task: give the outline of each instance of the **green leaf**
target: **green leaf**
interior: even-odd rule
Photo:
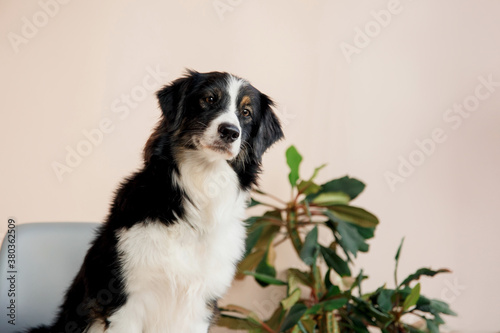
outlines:
[[[424,333],[427,331],[423,331],[412,326],[407,324],[403,324],[404,332],[411,333]],[[386,329],[382,329],[382,333],[389,333],[391,332]]]
[[[420,279],[421,276],[428,276],[432,277],[440,273],[450,273],[451,271],[447,269],[440,269],[436,271],[433,270],[428,268],[420,268],[414,273],[408,276],[400,285],[401,286],[405,285],[409,285],[412,281]]]
[[[311,274],[313,281],[313,289],[316,295],[320,298],[323,296],[326,291],[326,289],[321,274],[320,268],[316,263],[311,266]]]
[[[249,229],[257,222],[262,218],[259,216],[252,216],[250,217],[249,217],[245,220],[247,229]]]
[[[396,266],[399,262],[399,260],[402,248],[404,241],[405,238],[403,237],[399,246],[395,257],[396,262]]]
[[[292,219],[295,219],[293,216],[290,220],[288,231],[289,236],[292,243],[292,244],[296,250],[300,253],[300,252],[302,248],[302,240],[299,233],[298,229],[296,227],[296,219],[292,223]],[[290,215],[294,214],[295,213],[291,213]]]
[[[263,276],[275,277],[276,276],[276,272],[275,268],[267,263],[266,256],[264,256],[260,263],[256,266],[255,272]],[[269,286],[268,285],[268,283],[262,279],[258,279],[256,276],[256,282],[263,287]]]
[[[341,258],[332,250],[328,248],[321,246],[320,248],[323,256],[327,265],[337,272],[340,276],[351,276],[351,272],[347,263]]]
[[[439,333],[439,328],[437,324],[433,321],[429,319],[426,319],[426,323],[428,331],[431,333]]]
[[[265,226],[266,225],[261,225],[249,232],[247,237],[246,240],[245,246],[246,248],[245,253],[245,257],[250,254],[252,250],[257,243],[262,233]]]
[[[430,307],[433,313],[441,313],[453,316],[457,316],[457,314],[453,311],[452,311],[447,303],[439,300],[433,299],[431,300],[430,301]]]
[[[247,208],[250,208],[261,204],[262,203],[258,201],[253,198],[251,198],[250,201],[250,203]]]
[[[326,299],[330,298],[331,297],[339,295],[341,292],[339,287],[335,285],[331,285],[326,294],[324,297]]]
[[[320,170],[324,168],[328,164],[324,164],[316,168],[315,169],[312,176],[310,177],[309,181],[313,181],[317,176]]]
[[[321,305],[320,304],[316,304],[311,307],[307,309],[306,314],[309,315],[314,315],[322,313],[323,310]]]
[[[433,321],[438,325],[445,324],[445,322],[438,313],[434,313],[434,319]]]
[[[322,333],[335,333],[336,330],[338,330],[338,324],[332,312],[327,312],[320,319],[319,326],[319,331]]]
[[[306,181],[302,180],[297,186],[298,191],[303,194],[308,195],[316,193],[321,190],[321,187],[310,180]]]
[[[293,145],[287,149],[286,153],[286,157],[287,163],[290,169],[289,178],[290,183],[292,187],[295,187],[299,178],[300,178],[299,173],[299,167],[302,160],[302,156],[301,156]]]
[[[329,210],[333,215],[336,220],[340,220],[354,224],[366,228],[373,228],[375,227],[380,223],[377,217],[371,213],[361,208],[353,206],[341,205],[332,205],[334,206],[329,206]]]
[[[322,187],[324,192],[338,192],[338,191],[346,193],[351,199],[355,199],[365,188],[365,184],[362,182],[354,178],[350,178],[349,176],[344,176],[344,177],[330,181],[322,185]]]
[[[276,309],[272,315],[265,323],[270,327],[277,330],[280,327],[286,313],[286,312],[282,307],[281,305],[276,308]]]
[[[308,202],[309,201],[304,200],[303,203],[304,201],[305,211],[306,215],[311,219],[312,219],[312,214],[310,210],[310,206]]]
[[[258,264],[262,259],[265,254],[265,250],[259,250],[250,254],[241,261],[238,265],[238,274],[236,275],[236,279],[241,279],[245,277],[245,275],[241,272],[253,270]]]
[[[342,192],[322,192],[311,201],[313,203],[320,206],[328,206],[340,204],[343,205],[348,204],[350,200],[350,197],[346,194]]]
[[[300,271],[300,270],[293,268],[289,268],[287,274],[288,274],[289,286],[291,286],[290,280],[295,280],[306,286],[312,287],[312,286],[314,282],[309,272]]]
[[[377,320],[383,323],[386,323],[392,320],[392,316],[390,314],[386,313],[383,312],[376,308],[370,303],[354,296],[352,296],[352,298],[357,304],[356,310],[358,313],[362,313],[365,317],[365,319],[375,318]]]
[[[255,245],[254,246],[255,249],[260,250],[266,250],[268,249],[270,244],[278,232],[279,232],[280,228],[279,226],[273,224],[269,224],[265,222],[262,223],[265,223],[264,227]],[[254,227],[257,228],[257,226],[255,223]]]
[[[347,304],[348,300],[345,298],[336,298],[338,299],[329,300],[319,303],[323,308],[325,312],[329,312],[340,308]]]
[[[403,306],[403,310],[405,311],[409,309],[411,307],[417,304],[417,302],[420,296],[420,283],[418,283],[411,291],[409,295],[405,298]]]
[[[389,312],[393,307],[392,300],[392,298],[394,294],[394,290],[382,289],[381,289],[379,294],[377,298],[377,303],[381,310],[385,312]]]
[[[361,227],[357,225],[353,224],[353,225],[357,230],[360,235],[365,239],[370,239],[374,237],[374,234],[375,228],[367,228]]]
[[[298,324],[302,325],[301,326],[301,330],[306,333],[315,333],[316,321],[308,316],[305,316],[301,318]]]
[[[359,296],[362,297],[362,291],[361,284],[363,280],[368,278],[368,276],[365,276],[363,273],[363,269],[361,269],[350,289],[352,293],[352,290],[357,287],[359,292]]]
[[[368,244],[365,241],[363,237],[359,234],[357,230],[354,226],[342,221],[338,221],[336,228],[337,232],[341,235],[341,239],[339,239],[339,244],[343,247],[345,251],[349,251],[351,253],[356,257],[358,251],[367,252],[369,248]]]
[[[354,317],[352,318],[348,318],[352,321],[353,325],[349,325],[350,328],[352,328],[352,331],[358,333],[369,333],[371,332],[367,329],[364,321],[358,318]],[[367,322],[369,320],[366,320],[371,318],[364,318]]]
[[[340,288],[336,285],[332,284],[331,280],[330,279],[331,268],[329,266],[328,269],[325,275],[324,280],[325,287],[327,291],[323,298],[328,299],[341,293]]]
[[[397,251],[395,258],[395,262],[394,279],[396,288],[399,288],[398,280],[397,275],[399,263],[399,260],[401,253],[402,248],[404,241],[405,238],[403,237]]]
[[[268,276],[275,277],[276,275],[276,271],[272,264],[271,263],[269,258],[269,254],[271,250],[272,243],[272,239],[271,239],[268,245],[268,247],[265,254],[262,258],[262,259],[257,266],[255,270],[256,273]],[[257,279],[255,280],[263,287],[265,287],[269,284],[264,281]]]
[[[275,278],[275,277],[255,272],[247,271],[242,272],[246,275],[248,275],[252,276],[256,278],[256,280],[263,282],[267,284],[276,285],[287,285],[287,283],[286,282]]]
[[[325,275],[324,279],[324,283],[325,287],[327,290],[328,291],[333,285],[330,278],[331,270],[331,269],[329,266],[328,269]]]
[[[310,266],[316,263],[317,257],[319,251],[318,236],[318,229],[316,225],[306,236],[304,241],[303,246],[300,252],[300,257],[306,265]]]
[[[295,290],[295,289],[300,288],[300,282],[294,275],[288,274],[287,275],[287,287],[288,285],[287,291],[287,295],[291,295],[289,294]]]
[[[332,316],[333,322],[333,331],[332,329],[331,333],[340,333],[340,331],[339,322],[335,316]]]
[[[258,316],[253,312],[252,311],[241,306],[236,305],[232,304],[229,304],[220,309],[221,311],[227,313],[225,314],[232,313],[237,313],[242,315],[246,317],[245,319],[246,319],[251,322],[260,326],[261,322]]]
[[[284,299],[280,302],[284,310],[288,310],[289,309],[294,305],[295,305],[300,298],[301,294],[301,292],[300,288],[296,288],[287,298]]]
[[[298,303],[300,304],[295,304],[290,310],[285,319],[280,329],[280,332],[283,332],[294,327],[307,310],[307,307],[303,304]]]
[[[217,322],[217,326],[224,327],[236,330],[249,330],[259,328],[262,326],[256,324],[252,321],[246,318],[242,318],[231,316],[226,314],[222,314]]]

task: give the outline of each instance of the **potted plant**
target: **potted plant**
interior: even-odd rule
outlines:
[[[369,332],[368,328],[377,328],[382,332],[439,332],[439,326],[444,323],[441,315],[456,315],[445,302],[423,296],[418,281],[422,276],[432,276],[450,271],[446,269],[421,268],[401,281],[398,280],[397,269],[403,240],[395,255],[394,288],[385,285],[369,293],[362,289],[363,280],[367,278],[362,271],[354,277],[350,268],[358,252],[366,252],[370,249],[366,241],[372,238],[379,222],[376,216],[365,210],[350,204],[366,187],[361,181],[347,176],[329,181],[320,185],[315,183],[316,176],[325,165],[316,168],[310,178],[302,179],[298,173],[302,157],[292,145],[286,152],[287,163],[290,168],[289,178],[292,194],[291,199],[287,201],[258,190],[259,201],[252,199],[250,207],[259,205],[269,208],[263,215],[250,217],[248,221],[248,233],[245,256],[239,265],[237,279],[252,276],[259,285],[265,288],[270,285],[286,287],[286,295],[269,318],[259,318],[254,312],[237,305],[228,305],[222,308],[218,326],[258,333],[265,332],[269,333],[288,332],[296,333],[333,332]],[[274,266],[276,245],[290,241],[305,269],[289,268],[286,272],[286,279],[278,279]],[[319,244],[318,233],[329,232],[333,241],[329,244]],[[418,318],[417,324],[410,324],[404,319],[412,316]]]

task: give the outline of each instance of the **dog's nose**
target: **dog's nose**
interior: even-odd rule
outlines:
[[[240,132],[238,128],[234,125],[229,123],[223,123],[219,125],[218,130],[221,139],[228,143],[231,143],[237,140],[240,134]]]

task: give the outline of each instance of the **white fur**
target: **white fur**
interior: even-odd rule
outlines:
[[[230,285],[234,275],[237,262],[242,257],[244,250],[245,228],[243,223],[245,204],[249,194],[239,189],[237,175],[224,159],[211,159],[202,151],[184,153],[179,157],[180,176],[175,178],[177,185],[184,190],[191,200],[184,200],[185,213],[184,220],[180,220],[168,227],[157,221],[146,221],[127,230],[123,229],[118,234],[118,247],[123,267],[126,284],[125,288],[128,296],[126,304],[109,318],[110,325],[106,333],[207,333],[211,314],[207,303],[222,296]],[[95,324],[88,332],[101,332],[102,324]]]
[[[237,127],[241,133],[241,127],[237,115],[238,110],[237,103],[238,94],[241,88],[247,81],[231,76],[228,79],[226,87],[227,92],[230,98],[230,102],[228,108],[224,112],[211,122],[201,139],[202,146],[208,147],[218,140],[220,135],[218,131],[219,126],[223,123],[228,123]],[[239,154],[241,143],[241,136],[230,145],[230,151],[225,158],[232,159]],[[220,153],[216,152],[212,156],[220,159]]]
[[[230,97],[230,106],[229,108],[234,114],[237,110],[237,100],[238,94],[241,88],[241,87],[247,82],[243,80],[235,77],[231,75],[228,80],[227,87],[228,92]]]

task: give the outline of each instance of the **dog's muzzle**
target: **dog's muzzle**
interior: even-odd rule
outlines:
[[[220,139],[224,141],[226,143],[230,144],[237,140],[238,139],[240,135],[240,131],[235,125],[228,123],[223,123],[219,125],[218,130],[219,135]]]

